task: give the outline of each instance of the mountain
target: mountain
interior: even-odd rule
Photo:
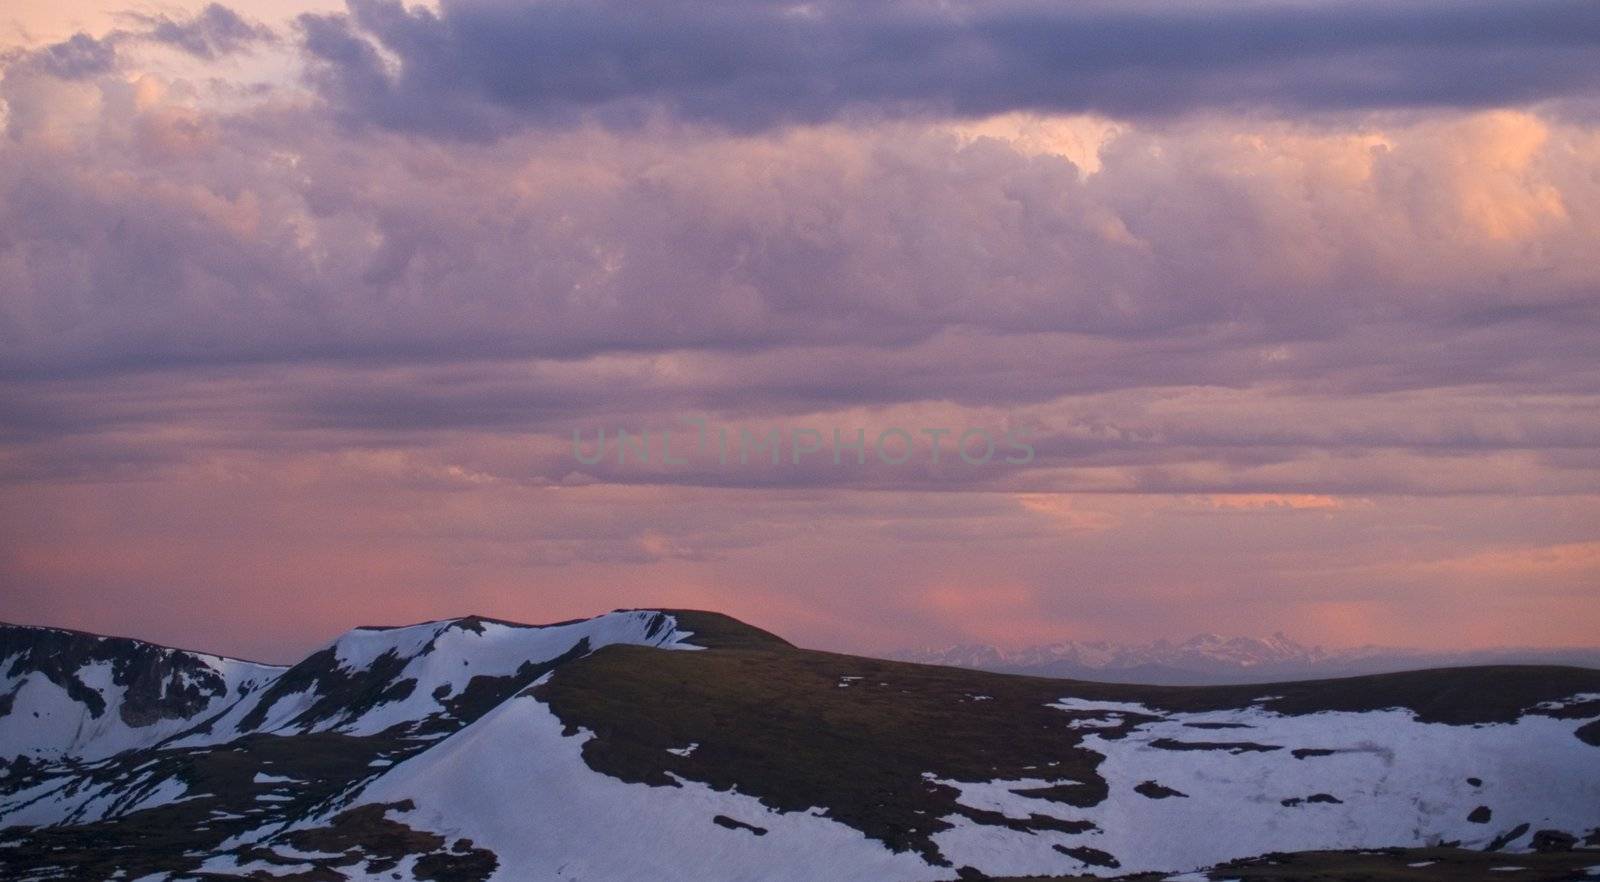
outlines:
[[[128,749],[148,747],[193,725],[193,721],[228,704],[278,677],[283,668],[164,647],[130,639],[105,637],[60,629],[23,627],[0,623],[0,742],[11,755],[48,759],[100,759]]]
[[[349,632],[290,668],[273,668],[113,638],[11,626],[0,632],[0,666],[10,698],[0,710],[0,879],[586,880],[871,880],[879,882],[1020,877],[1254,878],[1572,879],[1600,866],[1600,672],[1576,667],[1510,666],[1446,669],[1256,686],[1141,686],[1020,676],[810,651],[721,614],[685,610],[629,610],[557,625],[529,626],[477,617]]]
[[[1178,643],[1161,640],[1140,644],[1122,644],[1104,641],[1066,641],[1007,650],[990,645],[976,644],[906,649],[889,653],[896,660],[1041,676],[1090,679],[1113,682],[1173,685],[1209,685],[1267,683],[1277,680],[1324,678],[1432,668],[1514,664],[1546,664],[1600,667],[1600,649],[1508,649],[1444,652],[1373,646],[1331,650],[1302,644],[1278,632],[1266,638],[1236,637],[1202,634]]]

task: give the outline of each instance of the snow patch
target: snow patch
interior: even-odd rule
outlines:
[[[529,879],[650,879],[654,882],[703,882],[707,867],[717,867],[719,877],[799,882],[819,879],[883,882],[925,880],[941,873],[910,853],[896,853],[854,829],[811,812],[778,813],[748,795],[717,791],[699,782],[683,781],[676,788],[627,783],[590,770],[581,755],[589,732],[564,737],[562,722],[534,697],[515,697],[450,738],[377,780],[362,794],[365,802],[415,801],[417,809],[403,817],[406,824],[452,837],[465,837],[499,855],[500,867],[493,879],[511,882]],[[768,831],[760,836],[711,822],[719,815]]]

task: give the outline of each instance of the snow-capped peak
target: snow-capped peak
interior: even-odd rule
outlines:
[[[0,624],[0,760],[12,757],[97,759],[125,750],[153,745],[275,679],[285,668],[167,647],[128,638],[107,637],[68,630]]]
[[[414,732],[429,728],[446,729],[475,715],[487,696],[502,697],[526,686],[559,663],[617,643],[692,650],[671,614],[651,611],[619,611],[584,620],[544,626],[522,625],[474,616],[399,627],[361,627],[349,631],[290,669],[256,694],[236,705],[206,731],[189,736],[183,743],[206,743],[218,737],[246,732],[300,732],[328,730],[365,736],[398,727]]]

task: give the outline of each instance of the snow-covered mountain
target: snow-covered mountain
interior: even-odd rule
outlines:
[[[1063,641],[1008,650],[980,643],[906,649],[889,653],[890,659],[1041,676],[1091,679],[1114,682],[1174,685],[1208,685],[1262,683],[1278,680],[1323,678],[1442,667],[1515,664],[1550,664],[1600,667],[1600,649],[1508,649],[1444,652],[1378,646],[1332,649],[1300,643],[1279,632],[1265,638],[1202,634],[1180,642],[1161,640],[1146,643],[1126,644],[1103,641]]]
[[[133,748],[148,747],[193,725],[194,721],[248,694],[282,673],[282,668],[159,646],[131,639],[106,637],[57,629],[18,626],[0,623],[0,760],[12,757],[97,759]]]
[[[1181,878],[1289,878],[1306,874],[1452,879],[1518,867],[1517,879],[1574,878],[1599,862],[1600,823],[1600,671],[1552,666],[1441,670],[1259,687],[1148,687],[1034,678],[806,651],[750,626],[710,612],[626,611],[545,627],[474,618],[351,631],[290,668],[274,668],[85,634],[15,627],[0,632],[8,701],[0,707],[0,879],[606,880],[893,880],[1195,874]]]

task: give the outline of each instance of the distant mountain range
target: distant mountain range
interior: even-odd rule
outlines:
[[[1552,664],[1600,668],[1600,648],[1549,649],[1517,648],[1448,652],[1373,646],[1331,650],[1298,642],[1278,632],[1266,638],[1236,637],[1202,634],[1181,642],[1159,641],[1131,645],[1104,641],[1066,641],[1007,650],[982,643],[900,650],[889,653],[891,659],[1009,673],[1115,682],[1169,685],[1239,684],[1348,676],[1443,667],[1519,664]]]
[[[0,625],[0,880],[233,880],[479,882],[784,882],[909,882],[1004,878],[1546,880],[1589,878],[1600,863],[1600,671],[1571,667],[1473,667],[1261,686],[1136,686],[1018,676],[809,651],[721,614],[685,610],[627,610],[579,621],[536,627],[476,617],[351,631],[287,668],[69,631]],[[1304,656],[1283,640],[1263,645],[1201,639],[1183,651],[1240,665]],[[1121,658],[1104,645],[1087,644],[1074,663]]]

